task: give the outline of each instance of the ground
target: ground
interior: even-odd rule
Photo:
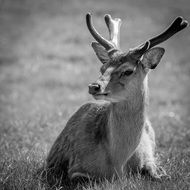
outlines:
[[[131,1],[120,0],[116,1],[112,0],[97,1],[87,0],[52,0],[2,0],[0,6],[0,189],[8,190],[17,189],[21,190],[28,189],[43,189],[48,188],[46,184],[41,184],[35,173],[41,167],[53,142],[64,127],[66,122],[75,110],[81,105],[93,99],[88,93],[88,84],[98,78],[100,65],[90,45],[92,40],[85,23],[85,14],[89,11],[93,13],[94,22],[97,28],[105,37],[108,33],[103,19],[104,14],[109,13],[114,17],[120,17],[123,21],[121,29],[121,46],[124,51],[135,46],[163,30],[176,16],[181,15],[190,21],[190,3],[186,0],[173,2],[172,0],[163,1],[137,0]],[[157,151],[161,164],[171,176],[171,181],[153,182],[137,176],[110,183],[106,181],[99,185],[84,187],[83,189],[93,190],[140,189],[190,189],[190,95],[190,38],[189,27],[167,41],[160,45],[166,49],[165,55],[156,70],[152,71],[149,78],[150,96],[149,115],[156,132]]]

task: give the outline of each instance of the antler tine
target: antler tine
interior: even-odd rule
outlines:
[[[182,30],[188,26],[188,22],[187,21],[182,18],[184,17],[177,17],[169,27],[164,32],[157,36],[149,40],[150,42],[150,44],[149,48],[151,48],[157,45],[158,44],[163,43],[161,42],[165,41],[171,37],[176,33]]]
[[[109,31],[109,33],[110,41],[114,44],[117,49],[119,49],[120,45],[120,33],[121,19],[118,18],[112,19],[111,15],[107,14],[106,14],[104,18]]]
[[[188,26],[188,22],[181,17],[177,17],[172,23],[164,32],[159,35],[155,37],[154,37],[146,42],[147,43],[142,44],[136,48],[130,50],[131,54],[136,57],[138,57],[142,56],[143,53],[153,47],[165,41],[171,37],[178,32],[182,30]]]
[[[97,32],[92,23],[92,20],[91,15],[92,14],[88,13],[87,12],[86,19],[87,26],[90,32],[97,42],[98,42],[104,47],[105,47],[106,50],[109,50],[114,48],[113,44],[104,38]]]

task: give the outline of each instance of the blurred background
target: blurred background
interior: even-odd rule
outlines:
[[[108,32],[103,18],[104,14],[110,13],[113,17],[120,17],[123,22],[121,29],[121,46],[122,50],[127,50],[138,45],[153,36],[163,31],[177,16],[181,15],[190,22],[190,0],[184,0],[176,1],[170,0],[93,0],[1,0],[0,3],[0,155],[0,159],[16,156],[21,151],[29,151],[34,148],[39,147],[46,154],[55,139],[64,127],[67,120],[80,105],[93,99],[88,93],[88,84],[93,81],[98,77],[101,64],[96,57],[90,45],[92,38],[87,29],[85,21],[85,14],[90,11],[93,15],[94,23],[98,31],[106,37],[108,37]],[[184,151],[189,153],[190,135],[190,37],[189,27],[174,36],[166,42],[160,45],[166,49],[165,55],[156,70],[152,71],[149,78],[150,94],[150,102],[149,115],[155,129],[159,151],[165,151],[172,150],[180,153]]]

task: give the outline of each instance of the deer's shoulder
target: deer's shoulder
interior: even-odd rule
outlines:
[[[101,103],[97,102],[99,103],[87,103],[81,106],[71,117],[67,123],[64,130],[63,131],[64,135],[68,137],[70,141],[78,139],[77,141],[79,144],[80,140],[82,143],[84,140],[97,142],[97,143],[104,139],[105,139],[106,133],[106,128],[108,120],[109,108],[109,103]]]
[[[60,134],[52,147],[47,160],[50,166],[52,162],[52,161],[56,161],[51,158],[55,158],[55,151],[57,151],[61,154],[56,154],[58,157],[58,155],[62,155],[62,160],[67,160],[70,154],[71,155],[79,154],[80,151],[90,148],[87,145],[91,144],[91,148],[95,146],[106,139],[107,135],[106,127],[107,123],[107,116],[109,108],[109,103],[101,103],[97,102],[93,103],[87,103],[83,105],[73,114]],[[56,159],[58,159],[59,160],[60,159],[56,157]]]
[[[67,124],[67,125],[71,125],[75,123],[84,125],[85,124],[90,123],[88,122],[93,122],[98,120],[98,118],[102,118],[102,119],[108,115],[109,114],[109,110],[110,104],[107,102],[90,102],[83,105],[72,115]]]

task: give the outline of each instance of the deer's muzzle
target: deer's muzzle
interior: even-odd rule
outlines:
[[[99,93],[101,88],[100,85],[101,84],[96,83],[92,83],[88,85],[89,89],[89,94],[95,95],[95,94]]]

